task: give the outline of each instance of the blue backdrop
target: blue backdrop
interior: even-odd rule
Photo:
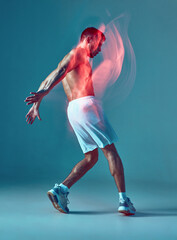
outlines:
[[[177,46],[177,33],[176,29],[177,15],[177,2],[173,0],[142,0],[116,0],[103,0],[97,1],[73,0],[35,0],[25,1],[21,0],[9,1],[3,0],[1,4],[0,14],[1,24],[1,112],[1,166],[0,170],[1,182],[11,182],[16,183],[23,182],[54,181],[62,181],[69,173],[76,163],[84,158],[84,156],[73,132],[69,131],[66,113],[66,97],[61,86],[56,86],[42,102],[40,108],[41,122],[37,118],[32,125],[27,125],[25,116],[30,108],[23,103],[30,91],[36,91],[41,83],[56,66],[59,62],[78,41],[81,32],[88,26],[98,27],[103,21],[105,24],[126,11],[131,16],[128,33],[135,53],[137,68],[135,84],[129,96],[117,107],[112,109],[110,100],[103,101],[104,110],[119,137],[119,141],[116,146],[124,165],[126,181],[146,182],[177,183],[176,166],[177,146],[176,129],[177,115],[176,110],[177,70],[176,66]],[[100,160],[95,166],[84,178],[111,178],[107,161],[100,150]]]

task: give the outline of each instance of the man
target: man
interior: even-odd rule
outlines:
[[[102,32],[95,28],[91,27],[84,30],[82,33],[78,46],[69,52],[58,65],[56,69],[42,82],[37,92],[30,92],[33,96],[26,97],[27,105],[34,103],[26,116],[26,121],[30,124],[32,124],[37,116],[40,121],[39,109],[40,103],[43,97],[48,94],[53,87],[62,81],[63,87],[69,102],[67,109],[67,113],[69,121],[76,135],[83,152],[85,156],[83,160],[78,163],[72,170],[68,177],[61,183],[54,186],[47,194],[52,203],[55,208],[64,213],[69,213],[69,209],[67,205],[69,201],[67,197],[69,193],[69,188],[75,183],[90,169],[95,165],[98,160],[98,146],[102,150],[109,163],[109,168],[112,176],[113,176],[119,192],[119,206],[118,211],[127,215],[134,215],[136,210],[130,200],[126,195],[125,189],[124,172],[122,162],[114,144],[119,139],[111,126],[104,112],[100,101],[95,97],[92,80],[92,70],[89,61],[90,58],[94,58],[101,50],[101,46],[106,39]]]

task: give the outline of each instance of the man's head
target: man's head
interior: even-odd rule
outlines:
[[[80,42],[82,42],[86,41],[87,46],[89,51],[89,57],[93,58],[95,56],[101,51],[101,47],[103,43],[106,39],[104,34],[99,30],[93,27],[89,27],[84,30],[81,35]]]

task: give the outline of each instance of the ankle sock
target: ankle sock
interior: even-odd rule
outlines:
[[[126,197],[126,192],[119,192],[119,199],[121,199],[126,200],[127,196]]]
[[[61,187],[61,191],[64,193],[69,192],[69,188],[65,185],[61,183],[58,185]]]

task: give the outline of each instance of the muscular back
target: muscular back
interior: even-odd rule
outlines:
[[[63,79],[62,82],[64,90],[69,101],[85,96],[92,95],[94,96],[94,92],[92,80],[92,70],[87,56],[86,53],[83,49],[81,50],[75,49],[72,51],[74,55],[74,59],[75,63],[74,63],[71,71],[69,71]]]

